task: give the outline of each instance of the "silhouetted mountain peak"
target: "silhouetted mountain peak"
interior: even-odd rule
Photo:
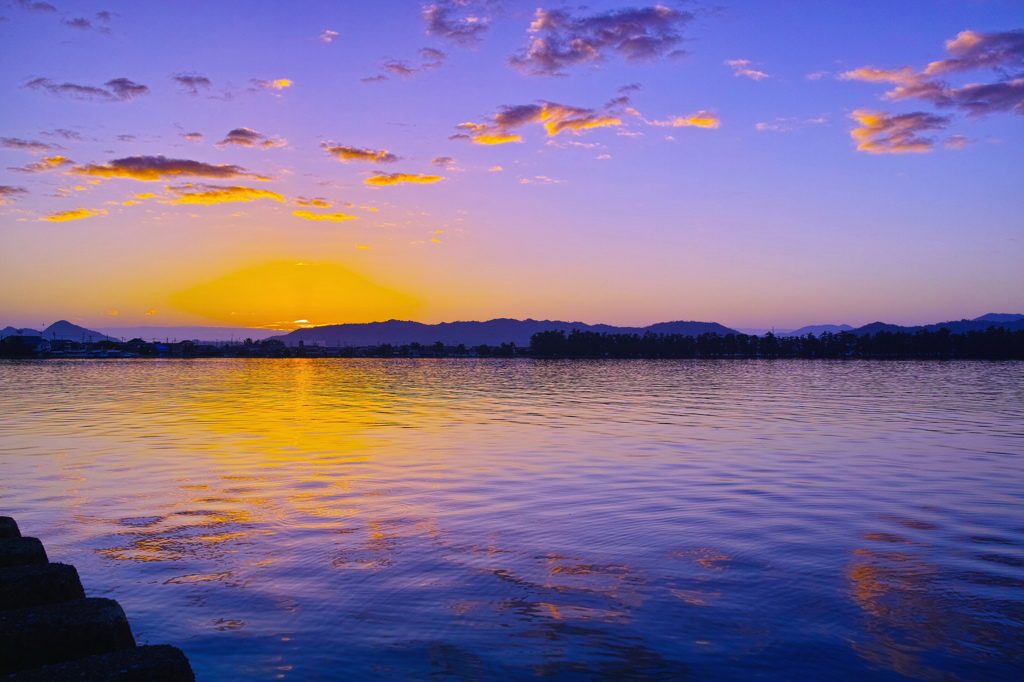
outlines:
[[[1024,314],[989,313],[973,319],[976,322],[1014,322],[1024,319]]]

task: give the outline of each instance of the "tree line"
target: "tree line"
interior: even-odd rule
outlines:
[[[881,331],[874,334],[857,335],[849,332],[813,334],[796,337],[775,336],[771,333],[763,335],[705,333],[697,336],[647,333],[611,333],[573,330],[567,334],[562,330],[540,331],[531,337],[529,354],[536,357],[580,358],[751,358],[760,357],[783,358],[933,358],[986,359],[1024,359],[1024,330],[1013,331],[994,326],[985,330],[954,334],[947,327],[936,331],[893,332]]]

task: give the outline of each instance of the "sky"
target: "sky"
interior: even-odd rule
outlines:
[[[284,328],[405,318],[428,323],[510,317],[638,325],[674,320],[716,321],[729,326],[795,328],[806,324],[927,323],[997,312],[1024,313],[1024,5],[1018,0],[907,0],[899,3],[838,1],[694,2],[565,4],[515,0],[162,2],[7,0],[0,8],[0,324],[41,328],[61,318],[89,327],[197,325]]]

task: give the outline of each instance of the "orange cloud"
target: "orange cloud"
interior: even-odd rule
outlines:
[[[307,220],[322,221],[341,221],[355,219],[358,217],[356,216],[340,213],[326,214],[317,214],[307,210],[297,210],[292,212],[293,215]]]
[[[375,175],[365,180],[365,184],[381,186],[388,185],[393,185],[403,183],[415,183],[426,184],[435,183],[443,179],[441,176],[433,175],[420,175],[400,173],[384,173],[379,171],[375,171]]]
[[[99,165],[91,164],[72,168],[68,173],[109,178],[122,177],[145,181],[158,181],[168,177],[191,176],[223,179],[227,178],[242,177],[268,181],[269,178],[251,173],[236,165],[213,165],[198,161],[181,159],[170,159],[161,156],[136,156],[113,160],[106,164]]]
[[[1024,31],[1015,30],[993,33],[966,31],[959,33],[955,39],[945,42],[951,58],[929,63],[925,69],[916,71],[906,66],[891,70],[865,67],[841,74],[840,78],[894,83],[898,86],[885,94],[886,99],[899,100],[913,98],[926,101],[940,108],[954,108],[966,112],[969,117],[982,117],[992,113],[1005,112],[1024,114],[1024,74],[1018,70],[1024,63]],[[967,84],[961,87],[953,87],[936,77],[945,74],[955,74],[984,68],[994,70],[998,75],[996,82]]]
[[[400,158],[386,150],[378,150],[364,149],[341,145],[333,145],[330,143],[321,143],[321,148],[342,162],[357,161],[395,162]]]
[[[293,85],[293,81],[288,79],[264,80],[252,79],[251,82],[255,87],[255,89],[265,89],[282,90]]]
[[[10,170],[25,173],[33,173],[44,172],[64,167],[75,163],[63,156],[58,155],[56,156],[44,158],[37,162],[30,163],[21,167],[11,167]]]
[[[286,201],[283,196],[274,192],[239,186],[203,186],[201,192],[183,192],[181,188],[168,187],[167,189],[177,194],[179,198],[166,202],[172,204],[203,204],[207,205],[230,202],[248,201],[264,198],[271,199],[281,202]],[[187,188],[192,188],[191,184]]]
[[[453,138],[467,138],[478,144],[499,144],[521,141],[522,137],[513,131],[528,124],[539,123],[543,126],[548,136],[554,136],[567,131],[575,134],[587,129],[622,125],[622,120],[608,107],[601,111],[542,101],[538,104],[518,105],[508,105],[501,107],[488,123],[463,123],[456,126],[462,132]],[[620,98],[609,106],[616,106],[628,102],[627,98]]]
[[[904,85],[911,85],[917,83],[920,77],[909,67],[901,67],[897,69],[890,70],[871,67],[862,67],[839,74],[839,78],[845,80],[857,80],[871,82],[889,82]]]
[[[717,114],[707,111],[702,111],[683,117],[674,117],[665,121],[644,121],[651,125],[663,127],[687,127],[689,126],[710,129],[718,128],[720,125],[720,119]]]
[[[39,219],[40,220],[52,221],[57,222],[75,220],[86,218],[93,215],[106,214],[108,211],[101,209],[90,209],[80,208],[74,210],[54,213]]]
[[[851,131],[851,136],[857,143],[857,150],[878,154],[883,153],[926,152],[933,150],[935,142],[933,138],[920,137],[919,133],[932,130],[941,130],[947,127],[949,118],[921,112],[889,116],[886,112],[879,111],[857,110],[850,116],[861,126]]]

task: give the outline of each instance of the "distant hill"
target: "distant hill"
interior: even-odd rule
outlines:
[[[25,336],[39,336],[47,340],[55,340],[90,341],[95,342],[106,340],[118,341],[121,339],[110,337],[97,331],[91,330],[71,323],[65,320],[61,320],[52,324],[42,331],[25,328],[20,329],[9,326],[0,330],[0,337],[20,335]]]
[[[205,342],[239,340],[250,338],[259,341],[281,333],[277,330],[227,327],[186,326],[173,327],[167,326],[139,326],[137,327],[103,327],[101,331],[111,336],[128,339],[141,338],[146,341],[159,340],[197,340]]]
[[[851,330],[856,335],[875,334],[880,331],[899,332],[913,332],[918,330],[937,331],[943,328],[948,328],[951,332],[960,334],[970,331],[983,331],[992,326],[1002,327],[1012,331],[1024,330],[1024,316],[1008,316],[1018,318],[1007,322],[977,318],[973,320],[964,319],[959,321],[950,321],[926,325],[914,326],[901,326],[880,322],[876,322]]]
[[[1024,319],[1024,314],[988,313],[973,319],[973,321],[980,321],[997,322],[1001,323],[1018,321]]]
[[[440,341],[448,345],[464,344],[468,346],[514,343],[520,347],[529,345],[530,338],[534,333],[551,330],[573,330],[613,333],[643,333],[649,330],[655,333],[691,335],[695,336],[707,332],[726,334],[736,332],[717,323],[680,321],[659,323],[648,327],[621,327],[601,324],[589,325],[584,323],[546,320],[519,320],[502,318],[483,322],[473,321],[442,323],[430,325],[418,322],[394,320],[373,323],[330,325],[298,330],[275,337],[288,345],[298,345],[299,341],[330,346],[367,346],[388,343],[395,345],[414,343],[431,344]]]
[[[839,325],[829,324],[823,325],[811,325],[787,332],[777,332],[776,336],[804,336],[808,334],[812,334],[819,335],[825,332],[830,332],[836,334],[842,331],[850,331],[854,329],[851,325],[843,324]]]
[[[96,342],[106,340],[119,341],[120,339],[108,336],[97,331],[92,330],[76,325],[65,320],[61,320],[52,324],[44,330],[40,335],[47,339],[62,339],[76,341],[89,341]]]
[[[39,336],[40,332],[37,330],[26,328],[17,328],[10,326],[0,329],[0,338],[4,338],[10,336],[15,336],[19,335],[26,336]]]

